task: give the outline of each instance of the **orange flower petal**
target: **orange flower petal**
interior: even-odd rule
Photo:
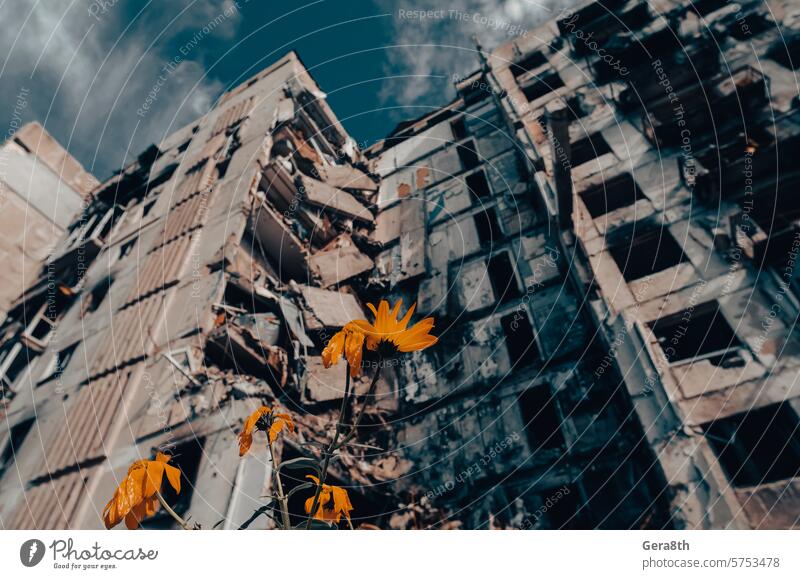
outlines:
[[[317,511],[314,514],[312,518],[339,523],[343,514],[350,521],[350,512],[353,508],[346,490],[340,487],[331,485],[323,484],[320,492]],[[313,495],[305,501],[305,511],[308,515],[313,507],[314,497]],[[306,474],[306,478],[310,479],[319,485],[319,479],[315,476]]]
[[[378,309],[378,313],[376,317],[375,326],[378,331],[383,332],[385,331],[389,322],[389,306],[387,300],[381,300]]]
[[[180,493],[181,487],[181,473],[179,469],[173,466],[169,465],[165,465],[165,472],[168,480],[173,489],[178,493]]]
[[[138,520],[132,512],[129,512],[125,517],[124,521],[127,529],[130,530],[134,530],[138,528],[139,524]]]
[[[345,345],[346,331],[343,329],[335,334],[329,341],[322,353],[322,358],[324,366],[328,368],[333,365],[337,364],[342,355]]]
[[[145,500],[146,512],[146,516],[151,516],[158,511],[160,505],[159,501],[155,496],[150,499]]]
[[[166,463],[170,461],[172,457],[170,455],[163,453],[159,451],[156,456],[155,461],[162,462]]]
[[[128,470],[128,475],[122,479],[112,498],[106,505],[103,511],[103,518],[104,526],[108,529],[112,528],[124,520],[127,529],[134,529],[138,527],[141,521],[155,513],[159,507],[158,498],[154,495],[160,488],[164,472],[177,492],[180,492],[180,470],[167,464],[171,457],[159,452],[155,460],[143,460],[135,461]]]
[[[146,498],[152,497],[160,489],[163,478],[165,463],[158,461],[149,461],[146,470],[144,481],[144,491],[143,496]]]
[[[277,418],[283,419],[287,424],[288,429],[292,432],[296,431],[295,430],[295,427],[292,419],[290,415],[286,413],[279,413],[274,415]]]
[[[349,513],[353,508],[346,490],[340,487],[332,487],[333,499],[333,510],[339,517],[342,513],[349,521],[350,517]]]
[[[255,427],[258,422],[263,415],[272,411],[268,406],[261,406],[246,419],[242,430],[239,435],[239,457],[244,456],[249,450],[252,444],[252,434]]]
[[[402,299],[399,299],[392,310],[391,314],[390,315],[390,319],[395,320],[396,320],[401,306],[402,304]]]
[[[398,326],[401,326],[401,330],[405,330],[415,310],[416,304],[415,302],[409,309],[406,313],[402,320],[401,319]]]
[[[103,512],[103,517],[104,525],[106,529],[110,529],[117,525],[120,519],[117,517],[116,500],[116,492],[115,495],[106,505]]]
[[[349,332],[349,335],[345,347],[345,355],[350,366],[350,373],[351,377],[356,377],[361,373],[361,369],[364,343],[365,341],[365,336],[362,332],[355,330]]]
[[[306,514],[309,514],[313,506],[314,501],[314,497],[313,496],[308,498],[305,502],[304,507]]]
[[[406,329],[417,305],[413,304],[400,321],[396,320],[401,308],[402,300],[398,300],[390,314],[388,302],[382,299],[377,310],[373,307],[369,308],[375,313],[375,322],[371,324],[365,320],[355,320],[351,323],[357,330],[365,335],[367,349],[376,350],[380,342],[391,342],[400,352],[410,352],[424,349],[438,342],[438,338],[429,334],[434,324],[433,318],[426,318],[415,325],[410,329]]]
[[[252,435],[242,431],[239,436],[239,456],[242,457],[248,452],[251,447],[252,443]]]
[[[139,460],[132,463],[128,470],[128,474],[130,474],[134,471],[140,469],[144,469],[146,466],[147,461],[145,460]]]
[[[278,436],[278,435],[284,427],[286,422],[280,419],[275,419],[270,427],[268,435],[270,443],[274,443]]]

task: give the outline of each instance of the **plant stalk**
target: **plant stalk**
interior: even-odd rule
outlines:
[[[365,397],[364,401],[349,432],[341,442],[337,448],[340,448],[354,438],[357,433],[357,429],[363,417],[365,410],[369,403],[370,399],[374,396],[377,386],[377,382],[381,371],[383,358],[379,356],[377,363],[377,368]]]
[[[161,494],[160,491],[156,491],[156,495],[158,499],[162,506],[165,510],[184,530],[192,530],[188,523],[169,506]]]
[[[346,368],[346,380],[345,389],[336,426],[333,440],[329,446],[325,449],[325,455],[320,474],[319,483],[316,488],[313,502],[306,525],[306,529],[309,529],[312,521],[316,513],[319,506],[319,499],[323,485],[326,481],[327,471],[331,456],[335,449],[340,435],[343,420],[346,414],[347,406],[350,397],[351,386],[350,365],[347,361]]]
[[[268,434],[268,446],[270,454],[270,458],[273,466],[278,496],[277,497],[280,504],[283,524],[285,530],[291,530],[291,526],[288,511],[288,501],[283,490],[282,483],[280,477],[279,466],[275,460],[272,443],[269,439],[269,431]]]
[[[319,497],[321,493],[322,487],[326,480],[329,463],[333,453],[340,448],[355,436],[356,432],[364,413],[364,411],[376,389],[382,362],[382,357],[379,357],[377,367],[363,404],[356,417],[356,419],[344,439],[339,444],[339,438],[342,427],[347,425],[342,423],[345,416],[346,404],[350,395],[350,367],[348,362],[346,369],[346,379],[345,396],[343,399],[338,420],[337,419],[336,429],[333,440],[326,450],[319,481],[306,525],[306,529],[310,528],[311,522],[319,506]]]

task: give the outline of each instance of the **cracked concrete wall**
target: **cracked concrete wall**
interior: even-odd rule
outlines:
[[[293,52],[222,98],[216,110],[143,153],[135,163],[97,189],[94,201],[70,228],[75,239],[61,247],[53,268],[28,291],[51,284],[71,298],[57,311],[58,326],[16,382],[4,410],[13,431],[35,414],[36,425],[16,450],[19,458],[5,471],[1,502],[4,527],[99,527],[103,497],[109,496],[130,458],[150,454],[152,447],[182,448],[197,438],[203,441],[192,464],[180,465],[191,474],[192,501],[184,507],[209,527],[214,514],[228,526],[263,494],[270,470],[237,461],[235,433],[252,405],[287,386],[289,358],[281,345],[294,343],[286,322],[242,308],[241,293],[262,291],[260,312],[280,304],[266,287],[285,290],[281,259],[293,259],[265,240],[257,222],[273,190],[265,172],[269,163],[284,163],[272,135],[282,126],[293,127],[295,148],[288,155],[305,154],[320,163],[343,162],[333,154],[350,142],[324,102],[308,95],[320,93]],[[330,189],[327,193],[350,205],[330,204],[304,196],[299,207],[319,228],[323,220],[350,223],[361,204],[345,191]],[[303,246],[297,269],[311,276],[307,230],[298,230]],[[292,351],[292,388],[299,389],[303,352]],[[13,319],[5,328],[10,344],[20,341]],[[280,215],[272,205],[273,216],[291,226],[291,214]],[[292,180],[310,190],[310,181],[299,181],[296,163]],[[268,337],[270,318],[276,332],[271,344]],[[358,176],[336,173],[331,180]],[[375,189],[373,180],[357,186]],[[84,269],[75,276],[76,263]]]
[[[760,3],[742,2],[736,15],[725,5],[703,7],[701,24],[698,14],[679,3],[666,3],[657,11],[641,2],[627,2],[619,9],[643,45],[652,46],[652,58],[636,58],[637,42],[607,43],[614,28],[596,4],[586,3],[544,27],[536,37],[508,44],[493,53],[491,60],[499,85],[507,91],[506,105],[526,127],[533,148],[532,163],[549,176],[547,194],[574,196],[574,244],[587,256],[589,269],[575,272],[577,277],[595,284],[592,312],[625,377],[624,382],[675,495],[672,508],[677,525],[693,528],[758,528],[797,524],[797,511],[777,522],[758,501],[738,500],[749,493],[736,489],[704,436],[715,422],[763,408],[774,410],[797,396],[797,339],[792,329],[797,316],[797,297],[788,289],[794,276],[775,282],[782,274],[780,256],[757,254],[766,237],[758,226],[771,207],[778,178],[774,162],[797,145],[797,116],[788,104],[795,92],[793,71],[775,56],[780,40],[774,17],[792,37],[794,24],[788,4],[778,3],[771,14]],[[709,303],[718,305],[717,313],[733,333],[722,354],[673,359],[687,330],[678,324],[671,334],[662,329],[672,313],[689,323]],[[565,160],[555,158],[539,125],[551,100],[564,100],[575,108],[569,136],[574,154],[591,138],[591,154]],[[643,275],[633,272],[648,253],[642,233],[657,230],[680,245],[680,252]],[[544,69],[555,70],[564,86],[529,102],[525,92],[538,79],[536,71],[520,71],[513,63],[525,60],[544,64]],[[596,43],[627,65],[625,76],[603,67],[602,59],[584,44],[576,31],[595,33]],[[671,63],[681,46],[660,41],[672,28],[699,70],[694,74]],[[558,191],[552,177],[555,163],[570,164],[572,180],[570,190]],[[752,51],[741,50],[740,36],[746,31]],[[766,485],[793,489],[792,479]],[[778,251],[791,258],[792,248],[778,243]],[[557,55],[547,44],[554,42],[566,48]],[[793,182],[791,170],[781,173],[782,182]],[[711,113],[698,111],[708,100]],[[718,150],[725,160],[717,168]]]
[[[15,461],[2,472],[0,520],[5,528],[99,528],[101,509],[130,461],[163,447],[178,449],[191,492],[179,508],[207,527],[237,528],[269,491],[270,471],[263,452],[238,460],[235,438],[244,416],[264,402],[285,407],[296,416],[297,434],[275,449],[285,459],[317,453],[345,387],[342,368],[324,369],[320,352],[334,331],[380,298],[417,304],[418,315],[435,315],[440,344],[398,360],[384,371],[360,443],[342,454],[330,477],[351,488],[357,521],[393,528],[732,528],[793,526],[797,492],[795,479],[748,486],[731,481],[712,433],[739,425],[743,411],[779,407],[785,421],[797,416],[794,281],[783,284],[764,229],[746,225],[750,210],[732,190],[745,163],[766,182],[778,142],[793,149],[798,131],[789,96],[791,71],[770,59],[775,33],[763,30],[753,41],[766,62],[760,74],[729,40],[721,45],[737,71],[733,85],[709,60],[703,84],[670,70],[685,100],[706,83],[721,110],[739,95],[748,102],[748,127],[763,128],[767,106],[782,113],[775,132],[755,132],[751,142],[739,143],[731,130],[718,132],[731,164],[715,168],[710,145],[697,129],[691,169],[664,116],[663,92],[645,62],[629,79],[616,78],[582,47],[563,18],[482,56],[487,66],[456,84],[456,100],[403,126],[365,152],[357,150],[294,52],[224,95],[212,112],[143,152],[131,166],[101,185],[42,276],[26,290],[26,303],[43,304],[48,285],[59,289],[54,330],[15,380],[3,407],[10,429],[0,437],[0,448],[16,438]],[[686,322],[702,318],[732,336],[718,350],[678,359]],[[667,18],[632,0],[621,9],[632,26],[654,42],[663,39]],[[696,15],[678,3],[662,3],[692,51],[701,53],[707,42]],[[654,240],[669,235],[678,247],[649,269],[636,262]],[[20,309],[0,328],[6,349],[21,342]],[[575,116],[567,127],[568,148],[554,141],[552,126],[565,107]],[[587,30],[605,27],[591,3],[576,15]],[[708,15],[718,35],[736,26],[729,15]],[[631,85],[647,96],[645,112],[631,107]],[[756,258],[767,259],[773,275],[759,275]],[[636,50],[624,43],[612,48],[630,59]],[[572,219],[558,220],[562,208],[573,207]],[[359,395],[369,386],[363,378],[354,383]],[[705,119],[680,113],[700,128]],[[720,174],[729,190],[713,187]],[[263,517],[253,527],[271,526]]]
[[[401,485],[425,504],[440,510],[441,520],[476,528],[531,524],[531,518],[548,496],[567,483],[582,499],[563,510],[573,509],[571,518],[558,511],[536,520],[537,527],[635,526],[647,516],[648,497],[657,495],[658,482],[642,476],[626,500],[621,500],[618,517],[603,511],[599,504],[608,499],[608,489],[598,489],[593,478],[633,462],[645,472],[653,457],[634,451],[635,437],[623,434],[628,401],[614,394],[610,376],[593,381],[585,379],[600,362],[601,352],[590,345],[590,329],[579,298],[566,274],[571,258],[553,235],[536,183],[524,175],[530,168],[517,135],[508,132],[501,108],[491,92],[469,89],[481,84],[463,80],[458,100],[441,112],[427,115],[368,151],[382,176],[375,238],[383,247],[375,283],[381,283],[390,297],[416,302],[420,314],[435,314],[443,335],[439,345],[415,354],[398,368],[403,386],[399,416],[410,417],[397,434],[398,451],[414,465],[414,476],[403,478]],[[428,243],[418,246],[403,244],[401,230],[421,206]],[[426,262],[426,271],[406,271],[403,262]],[[408,522],[398,515],[392,523],[401,526]],[[415,179],[424,168],[424,179]]]

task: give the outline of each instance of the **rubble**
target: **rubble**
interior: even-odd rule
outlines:
[[[312,274],[318,278],[323,287],[328,287],[339,284],[372,269],[374,265],[373,260],[358,249],[350,236],[346,234],[342,234],[309,258],[309,264]]]
[[[299,291],[305,303],[304,318],[306,328],[312,331],[326,329],[340,329],[348,322],[355,319],[366,319],[367,316],[364,309],[354,295],[336,291],[327,291],[311,286],[299,286]]]
[[[143,152],[134,162],[92,191],[91,201],[0,328],[0,372],[7,383],[5,415],[9,429],[0,448],[14,448],[15,461],[1,464],[0,519],[9,528],[100,528],[97,512],[130,458],[168,447],[194,491],[182,495],[175,509],[210,527],[213,513],[226,513],[220,528],[267,528],[270,521],[251,517],[271,481],[267,457],[255,449],[239,461],[234,443],[243,418],[263,403],[284,408],[296,418],[297,432],[275,446],[281,460],[320,454],[331,433],[345,387],[343,365],[325,369],[320,355],[329,337],[349,320],[367,317],[365,303],[399,299],[436,319],[437,346],[387,364],[359,435],[333,463],[331,480],[350,487],[355,526],[365,528],[786,528],[798,526],[798,340],[792,329],[800,311],[795,271],[798,211],[791,160],[799,135],[791,62],[778,49],[778,29],[767,25],[752,37],[753,55],[739,51],[738,24],[721,5],[666,2],[658,10],[635,0],[616,6],[617,21],[595,1],[480,56],[478,71],[456,83],[456,99],[401,126],[364,152],[356,148],[294,52],[227,93],[210,113]],[[610,66],[574,34],[577,24],[618,62]],[[773,18],[760,3],[747,1],[739,7],[747,18]],[[55,311],[38,315],[47,286],[59,288]],[[295,495],[289,511],[301,517],[303,500]],[[367,394],[364,376],[353,381],[357,396]],[[157,517],[144,526],[170,526],[171,520]],[[287,492],[301,482],[287,477]]]

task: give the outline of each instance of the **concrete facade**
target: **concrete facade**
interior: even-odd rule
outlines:
[[[348,320],[365,316],[365,303],[383,298],[417,304],[418,315],[434,315],[440,344],[386,367],[358,441],[333,464],[331,479],[349,489],[358,523],[394,528],[788,528],[798,525],[800,456],[795,258],[798,246],[791,159],[799,132],[793,62],[800,29],[790,10],[775,2],[771,16],[760,3],[705,2],[690,10],[682,2],[626,2],[585,5],[489,53],[482,50],[478,71],[456,81],[456,100],[406,124],[366,151],[357,150],[294,52],[222,97],[213,111],[142,153],[136,162],[99,187],[43,275],[26,290],[28,308],[47,301],[47,288],[57,288],[55,327],[44,348],[16,375],[5,406],[0,521],[4,528],[100,528],[100,512],[131,461],[168,447],[187,480],[175,508],[206,528],[238,528],[269,493],[270,467],[263,444],[239,460],[235,440],[243,418],[264,400],[297,416],[298,432],[279,444],[281,460],[320,453],[344,390],[343,367],[324,369],[319,355],[328,338]],[[3,325],[5,349],[21,340],[21,310]],[[780,21],[788,42],[782,55],[773,17]],[[169,527],[172,519],[158,515],[145,526]],[[300,517],[304,498],[297,494],[289,508]],[[740,50],[745,23],[752,52]],[[249,528],[271,526],[264,516]],[[291,489],[301,478],[284,478]]]
[[[5,265],[4,281],[0,289],[0,320],[4,319],[14,302],[37,277],[42,264],[53,250],[72,220],[80,211],[91,190],[98,182],[38,123],[29,123],[16,130],[0,147],[0,260]]]

